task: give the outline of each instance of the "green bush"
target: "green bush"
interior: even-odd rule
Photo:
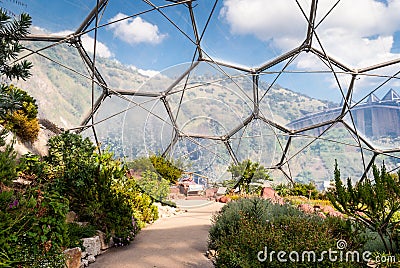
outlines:
[[[79,134],[63,133],[62,134],[51,138],[48,142],[49,150],[48,155],[45,159],[48,166],[46,175],[51,189],[60,193],[60,195],[67,197],[70,203],[70,209],[77,213],[82,221],[87,221],[91,213],[86,209],[93,203],[97,203],[97,187],[102,187],[102,185],[97,185],[96,178],[96,172],[98,172],[98,166],[96,162],[96,157],[94,153],[95,147],[88,138],[84,139]]]
[[[24,141],[33,142],[37,139],[40,127],[37,117],[38,111],[38,107],[36,103],[36,100],[23,90],[12,85],[9,86],[3,85],[0,88],[0,95],[4,103],[0,106],[0,121],[5,127],[15,133]]]
[[[81,238],[87,238],[95,236],[97,234],[96,227],[92,225],[81,225],[77,223],[73,222],[67,224],[68,234],[69,239],[68,243],[65,244],[65,247],[70,248],[79,247],[84,250]]]
[[[294,184],[279,184],[274,187],[274,189],[281,197],[290,196],[303,196],[312,199],[320,198],[322,196],[318,191],[314,183],[310,182],[308,184],[302,183],[298,183],[298,182]]]
[[[7,145],[4,150],[5,151],[0,151],[0,187],[2,186],[1,184],[6,185],[10,185],[15,178],[17,177],[17,173],[16,168],[17,167],[16,160],[16,154],[13,149],[13,145],[11,144],[12,145]]]
[[[26,192],[4,191],[0,193],[0,267],[63,267],[64,261],[62,251],[63,247],[68,244],[69,238],[67,234],[67,227],[65,221],[66,214],[68,210],[68,201],[64,198],[60,197],[57,193],[45,192],[38,187],[28,188]]]
[[[322,252],[331,249],[335,250],[337,241],[341,239],[347,242],[347,251],[361,250],[365,241],[359,234],[358,229],[349,221],[345,221],[338,218],[331,218],[323,219],[315,215],[305,214],[297,209],[287,205],[273,204],[266,200],[257,198],[253,199],[243,199],[227,204],[213,219],[213,223],[209,235],[209,248],[217,251],[216,267],[344,267],[363,267],[355,263],[331,262],[326,258],[322,262],[315,263],[307,261],[293,262],[289,261],[285,263],[279,262],[275,255],[271,262],[268,254],[266,262],[258,261],[259,251],[263,257],[264,250],[277,252],[284,251],[288,253],[295,251],[300,253],[313,250],[318,258]]]
[[[133,217],[132,220],[136,228],[136,232],[142,228],[148,223],[150,223],[158,219],[158,208],[154,205],[151,197],[140,189],[134,179],[127,179],[126,181],[113,184],[113,188],[117,193],[126,197],[125,199],[127,202],[133,213]]]
[[[161,156],[155,155],[153,155],[149,157],[149,158],[156,171],[166,180],[172,183],[177,183],[178,179],[182,176],[183,171],[172,162]]]
[[[158,175],[157,173],[149,171],[144,171],[146,172],[143,172],[140,178],[135,179],[138,186],[146,193],[154,199],[157,200],[161,200],[159,201],[165,200],[169,193],[170,183],[166,180]]]

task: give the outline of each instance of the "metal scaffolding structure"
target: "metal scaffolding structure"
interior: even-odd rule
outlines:
[[[238,65],[215,58],[203,47],[203,36],[209,26],[210,19],[216,16],[214,8],[211,8],[204,28],[200,29],[196,20],[196,1],[192,0],[166,1],[161,5],[156,5],[149,0],[144,1],[149,9],[136,14],[131,14],[125,19],[134,18],[146,12],[158,12],[193,44],[194,50],[193,60],[181,74],[163,88],[147,91],[136,88],[129,90],[114,89],[109,86],[101,71],[97,67],[96,46],[93,53],[88,53],[82,44],[81,37],[89,32],[93,35],[96,43],[96,31],[105,25],[99,25],[100,16],[113,0],[99,0],[78,28],[71,34],[63,36],[45,35],[29,35],[24,39],[31,42],[44,41],[52,43],[47,47],[51,47],[63,44],[69,44],[75,48],[90,72],[90,76],[92,96],[91,108],[76,131],[80,132],[91,129],[97,142],[95,116],[107,98],[120,98],[144,109],[150,114],[155,113],[144,105],[133,101],[130,97],[144,97],[159,101],[165,109],[168,119],[157,116],[165,124],[173,130],[170,141],[162,153],[166,156],[171,155],[180,140],[184,139],[203,150],[209,151],[211,155],[216,152],[204,144],[204,140],[216,142],[220,142],[225,148],[230,158],[229,162],[238,163],[240,160],[232,143],[239,144],[244,132],[254,124],[264,124],[265,128],[275,133],[278,150],[281,154],[278,161],[266,166],[268,169],[281,171],[288,180],[293,182],[294,178],[291,172],[291,163],[299,153],[307,149],[317,141],[324,140],[325,134],[331,129],[338,125],[346,129],[352,136],[358,148],[360,156],[360,165],[364,171],[360,179],[367,176],[376,158],[380,155],[393,157],[399,159],[400,148],[388,148],[383,150],[365,137],[365,133],[359,130],[352,111],[358,107],[352,99],[354,92],[354,84],[359,77],[376,70],[395,65],[400,73],[400,58],[357,69],[350,67],[328,54],[319,38],[316,30],[322,21],[317,22],[318,0],[311,0],[310,10],[303,10],[302,6],[295,0],[308,25],[303,42],[297,47],[255,67],[249,67]],[[287,67],[301,53],[312,54],[322,62],[337,81],[337,88],[342,98],[340,113],[334,118],[328,118],[294,129],[277,121],[266,112],[261,103],[269,97],[268,92],[275,86],[274,82],[283,74],[288,71]],[[237,91],[244,96],[251,105],[251,112],[222,134],[214,135],[187,132],[179,119],[182,112],[181,107],[185,95],[197,85],[187,83],[191,74],[197,70],[201,64],[209,64],[224,79],[237,87]],[[190,36],[184,31],[164,11],[178,6],[186,8],[192,29]],[[252,86],[251,91],[245,91],[228,69],[232,70],[241,74],[241,78],[250,79]],[[293,141],[299,137],[304,137],[309,140],[301,149],[293,153],[289,153]],[[261,89],[261,78],[266,74],[273,74],[276,78],[265,88]],[[343,88],[337,77],[343,74],[351,76],[351,81],[347,88]],[[172,107],[170,101],[172,97],[181,100]],[[101,88],[101,96],[94,97],[96,88]],[[391,76],[387,80],[399,79],[398,72]],[[209,2],[210,7],[217,5],[218,0]],[[40,51],[32,51],[32,54],[40,55]],[[319,129],[317,135],[312,134],[315,129]],[[371,94],[382,85],[378,84]],[[340,143],[341,139],[329,141]],[[112,116],[103,120],[113,120]],[[331,10],[324,17],[329,17]],[[114,21],[106,24],[118,23]],[[276,71],[277,66],[280,70]]]

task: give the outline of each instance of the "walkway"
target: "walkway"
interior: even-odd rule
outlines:
[[[91,268],[156,268],[176,268],[185,267],[212,268],[213,264],[205,255],[207,248],[208,231],[211,224],[210,217],[224,205],[220,203],[195,200],[182,200],[177,204],[187,210],[187,212],[170,217],[157,220],[154,224],[148,226],[141,231],[130,245],[122,248],[113,248],[106,253],[96,258],[96,262],[88,266]]]

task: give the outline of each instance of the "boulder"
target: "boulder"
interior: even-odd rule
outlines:
[[[343,214],[337,211],[332,211],[334,212],[330,212],[329,211],[328,216],[332,217],[336,217],[343,218],[344,217]]]
[[[66,258],[66,267],[69,268],[80,268],[81,266],[81,249],[78,247],[74,248],[67,249],[63,252]]]
[[[221,203],[226,203],[231,202],[231,198],[230,198],[227,196],[222,196],[218,198],[217,201]]]
[[[321,211],[328,214],[332,212],[335,212],[335,210],[332,206],[326,205],[327,206],[322,206],[321,209]]]
[[[281,205],[285,203],[284,202],[283,198],[280,197],[272,187],[263,187],[261,191],[261,198],[270,200],[271,202],[281,204]]]
[[[205,193],[205,197],[208,198],[214,198],[216,194],[217,190],[216,188],[208,188],[210,189],[206,189]]]
[[[95,262],[96,261],[95,256],[91,255],[90,254],[87,258],[89,264]]]
[[[314,207],[309,204],[300,204],[299,206],[298,204],[298,209],[299,209],[304,212],[307,213],[314,213]]]
[[[99,230],[97,230],[97,234],[99,237],[101,246],[101,250],[103,251],[108,249],[113,246],[113,242],[112,238],[108,241],[106,241],[106,237],[105,233]]]
[[[85,246],[85,251],[90,255],[96,256],[100,254],[101,252],[101,244],[99,236],[96,236],[88,238],[84,238],[82,239],[83,243],[84,248]]]

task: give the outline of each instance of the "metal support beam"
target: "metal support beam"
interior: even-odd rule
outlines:
[[[312,44],[312,39],[314,31],[316,15],[317,7],[317,0],[313,0],[311,6],[310,13],[308,21],[308,26],[306,38],[304,45],[308,50],[311,48]]]
[[[83,47],[79,36],[79,39],[74,42],[75,45],[81,57],[86,64],[94,74],[94,75],[99,83],[99,86],[102,87],[103,91],[104,94],[108,96],[109,94],[110,96],[109,90],[107,84],[101,75],[96,66],[94,66],[94,64],[92,60]]]
[[[169,105],[168,101],[167,101],[165,96],[163,96],[160,100],[162,101],[169,117],[171,121],[172,126],[175,132],[178,133],[179,130],[178,127],[177,123],[174,116],[173,116],[171,108]]]
[[[107,4],[109,0],[100,0],[98,6],[96,5],[91,11],[82,23],[77,29],[75,32],[75,34],[80,34],[85,31],[87,30],[90,25],[96,18],[96,14],[100,13],[100,12]]]
[[[236,166],[237,164],[238,166],[239,162],[232,148],[229,140],[225,140],[224,143],[233,161]]]
[[[270,120],[265,118],[264,116],[260,116],[259,119],[260,119],[269,125],[276,128],[281,131],[285,133],[293,133],[290,130]]]
[[[258,73],[263,72],[263,71],[288,59],[299,53],[303,50],[303,46],[300,46],[296,48],[274,59],[262,65],[255,70]]]
[[[232,130],[225,136],[225,139],[229,139],[244,127],[250,123],[254,118],[254,114],[251,114],[249,117],[244,120],[241,124],[237,126]]]
[[[168,155],[170,155],[172,149],[175,145],[177,142],[179,137],[178,134],[177,130],[174,129],[174,134],[172,139],[170,143],[166,149],[162,154],[162,158],[163,156],[164,158]]]
[[[250,72],[252,71],[252,69],[248,67],[237,65],[230,63],[221,61],[208,58],[206,58],[204,57],[198,60],[202,61],[212,63],[216,65],[231,68],[239,71]]]
[[[100,108],[101,104],[107,96],[103,92],[99,98],[96,101],[93,105],[93,109],[90,110],[84,118],[82,122],[81,121],[81,126],[86,126],[92,118],[99,108]],[[83,129],[77,130],[77,133],[79,133],[83,131],[85,129],[81,128]]]
[[[169,95],[170,91],[177,85],[178,85],[180,81],[181,81],[196,67],[199,63],[199,61],[195,61],[197,62],[192,63],[188,69],[172,83],[162,94],[167,95]]]
[[[289,137],[286,144],[285,148],[282,153],[282,156],[280,162],[276,165],[278,166],[282,166],[284,162],[287,157],[288,152],[289,148],[290,145],[292,140],[292,136],[289,136]]]
[[[200,46],[200,38],[198,32],[198,31],[194,14],[193,9],[192,2],[189,2],[188,4],[189,12],[192,24],[193,31],[195,36],[195,41],[197,49],[197,50],[199,54],[198,58],[202,58],[202,50]]]
[[[345,99],[344,100],[343,107],[341,113],[342,114],[344,114],[346,110],[349,110],[350,108],[352,96],[353,91],[354,87],[354,82],[356,78],[356,74],[353,74],[352,77],[347,94]]]
[[[337,60],[331,57],[326,55],[326,54],[315,48],[311,48],[311,50],[310,51],[319,57],[323,59],[328,61],[335,66],[346,72],[355,73],[356,73],[356,71],[345,65],[341,63]]]
[[[259,81],[259,74],[252,74],[253,90],[253,102],[254,106],[253,107],[253,112],[256,119],[259,118],[259,93],[258,89]]]
[[[68,41],[69,38],[72,38],[72,35],[71,37],[67,36],[43,35],[26,35],[28,36],[21,37],[20,40],[27,41],[35,41],[54,42],[59,42]]]
[[[360,180],[358,181],[361,182],[365,179],[367,178],[367,174],[374,163],[376,158],[379,154],[375,152],[369,163],[367,167],[364,171],[363,175],[362,175]]]
[[[127,96],[133,96],[146,97],[161,98],[162,96],[162,94],[158,92],[151,92],[132,90],[113,90],[108,92],[111,94],[117,94]]]

